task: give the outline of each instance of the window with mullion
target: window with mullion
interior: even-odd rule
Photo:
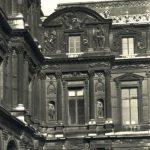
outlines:
[[[84,110],[84,100],[83,89],[73,89],[68,91],[69,107],[69,124],[84,124],[85,120],[84,117],[85,119]]]
[[[81,36],[69,36],[69,53],[79,53],[81,48],[80,47],[81,42],[79,41],[81,40],[80,37]]]
[[[134,124],[138,124],[138,105],[137,92],[137,88],[122,88],[121,90],[122,106],[122,121],[123,125]]]
[[[134,38],[132,37],[126,37],[122,38],[122,54],[125,55],[133,55],[134,53]]]

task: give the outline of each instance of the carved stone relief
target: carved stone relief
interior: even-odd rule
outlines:
[[[96,108],[96,112],[97,118],[103,118],[104,116],[104,109],[105,93],[105,77],[103,73],[96,73],[94,78],[95,92]]]
[[[102,99],[104,98],[105,88],[105,78],[103,74],[104,73],[99,73],[98,72],[97,77],[95,80],[95,94],[97,99],[103,98]]]
[[[45,31],[44,34],[44,52],[47,53],[45,52],[55,53],[56,45],[56,31],[54,30],[52,31]]]
[[[63,13],[63,14],[52,21],[51,21],[49,25],[52,26],[60,26],[66,29],[71,29],[69,30],[75,29],[79,29],[84,28],[86,24],[89,24],[98,22],[99,21],[95,18],[83,12],[77,11],[73,11],[71,12]]]
[[[147,64],[142,64],[132,65],[128,64],[130,65],[122,65],[114,66],[113,65],[112,70],[127,70],[140,69],[147,69],[148,68],[148,64],[146,65]]]
[[[47,111],[47,117],[48,121],[54,121],[56,118],[56,90],[57,92],[56,85],[56,79],[54,75],[48,75],[46,78],[46,95]]]
[[[126,28],[128,29],[124,29],[117,31],[118,32],[114,33],[113,40],[112,50],[117,52],[121,54],[122,52],[122,40],[121,42],[122,37],[127,36],[132,36],[134,38],[134,42],[135,46],[134,45],[135,51],[135,53],[145,53],[146,47],[145,39],[143,39],[142,33],[139,31],[130,29]]]
[[[98,26],[97,27],[94,31],[94,36],[93,34],[94,38],[93,38],[95,43],[95,47],[96,49],[100,48],[104,48],[105,46],[105,39],[106,41],[105,36],[106,36],[105,33],[104,28],[102,25]]]

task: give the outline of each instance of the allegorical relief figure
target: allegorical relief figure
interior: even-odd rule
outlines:
[[[104,84],[101,78],[99,78],[97,83],[95,85],[95,92],[104,92]]]
[[[48,103],[48,119],[50,120],[54,120],[55,118],[55,102],[51,101]]]
[[[94,39],[95,39],[96,47],[97,48],[104,48],[105,44],[105,35],[102,27],[100,26],[98,26],[95,32]]]
[[[51,95],[56,93],[56,89],[54,83],[51,81],[50,81],[47,87],[47,95]]]
[[[48,51],[50,49],[51,50],[55,50],[56,42],[56,31],[51,31],[53,32],[48,33],[50,32],[45,32],[44,35],[44,46],[46,51]]]
[[[103,100],[98,100],[97,103],[97,117],[99,118],[103,118],[104,116],[104,109]]]

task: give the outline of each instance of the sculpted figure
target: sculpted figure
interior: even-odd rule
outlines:
[[[105,44],[105,35],[103,29],[102,31],[102,27],[97,27],[95,35],[96,47],[103,48],[104,48]]]
[[[104,108],[102,100],[98,100],[97,103],[97,114],[98,118],[104,117],[104,111],[103,110]]]
[[[48,105],[48,112],[49,120],[54,120],[55,118],[55,106],[54,102],[49,102]]]

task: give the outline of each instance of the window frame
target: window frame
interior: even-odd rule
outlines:
[[[132,111],[131,106],[131,96],[129,100],[130,102],[129,101],[130,107],[129,105],[130,113],[130,123],[128,124],[124,124],[123,121],[123,111],[122,102],[123,104],[122,94],[121,95],[121,116],[122,120],[121,121],[123,126],[127,125],[138,125],[139,123],[140,113],[139,115],[140,111],[140,106],[139,108],[140,104],[139,99],[139,94],[138,93],[139,89],[138,85],[136,86],[137,85],[133,86],[132,85],[130,86],[121,86],[121,90],[120,88],[121,91],[120,92],[122,93],[122,89],[129,89],[127,90],[132,89],[137,89],[137,103],[138,115],[137,119],[138,117],[138,121],[137,124],[135,123],[136,124],[132,124],[131,115],[131,109]]]
[[[68,38],[68,50],[69,54],[72,54],[81,53],[81,35],[77,35],[79,34],[75,35],[69,35]],[[71,38],[73,38],[74,37],[73,45],[75,45],[72,47],[75,49],[74,52],[71,52],[70,48],[71,50],[70,42]],[[78,36],[79,40],[78,43],[79,41],[79,50],[77,53],[77,41],[74,39],[77,39]],[[75,47],[76,48],[74,48],[74,47]]]
[[[85,123],[85,93],[84,95],[85,91],[83,86],[78,86],[76,87],[72,86],[74,87],[69,86],[67,91],[68,95],[68,124],[71,125],[84,125]],[[84,113],[84,123],[83,124],[79,124],[79,120],[78,116],[79,118],[78,113],[78,102],[82,97],[83,101]],[[75,123],[71,123],[71,121],[69,117],[70,115],[70,106],[69,108],[70,101],[73,101],[71,100],[75,101],[75,115],[76,113],[75,120],[76,120]],[[78,96],[77,93],[81,88],[83,91],[83,96]],[[69,96],[69,91],[75,91],[75,96]]]
[[[118,106],[120,109],[118,109],[119,123],[122,126],[126,126],[121,122],[123,122],[122,119],[122,108],[121,93],[121,89],[124,88],[137,88],[138,93],[137,98],[138,96],[138,120],[139,126],[143,121],[143,116],[142,111],[143,113],[142,98],[142,82],[144,79],[144,77],[142,76],[130,73],[125,73],[127,74],[124,74],[114,79],[114,80],[116,83],[117,92],[117,96]]]
[[[132,56],[136,55],[135,48],[135,37],[133,36],[122,36],[121,39],[121,44],[122,56],[127,56],[125,57]],[[129,38],[130,40],[132,37],[133,41],[133,44],[132,42],[133,46],[133,51],[132,49],[133,53],[131,53],[130,46]],[[126,42],[127,49],[125,49],[127,50],[123,49],[123,39],[127,39],[127,44]],[[125,52],[126,50],[127,54],[123,54],[125,53],[124,50]]]

